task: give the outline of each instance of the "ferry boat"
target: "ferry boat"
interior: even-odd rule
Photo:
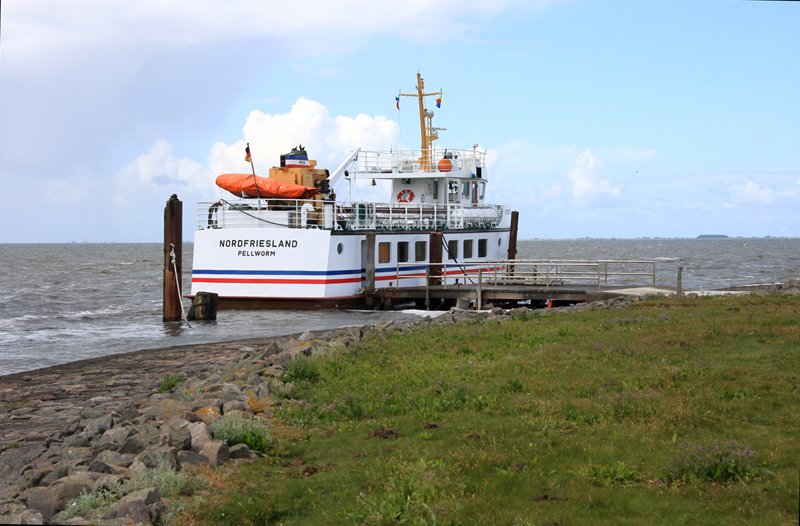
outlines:
[[[432,127],[433,112],[425,107],[426,97],[441,96],[441,92],[425,93],[423,76],[417,74],[416,93],[398,93],[398,109],[400,96],[417,98],[419,109],[421,149],[413,151],[365,151],[357,148],[332,172],[320,168],[301,145],[280,157],[280,165],[270,169],[268,178],[249,174],[223,174],[217,178],[217,184],[236,197],[198,204],[197,229],[195,233],[191,293],[216,292],[222,308],[295,308],[348,307],[362,305],[371,290],[386,287],[420,287],[434,279],[436,284],[453,284],[480,269],[480,263],[513,257],[509,244],[512,211],[503,206],[485,201],[487,182],[486,153],[475,146],[470,149],[444,149],[434,146],[441,128]],[[379,180],[390,181],[391,194],[387,202],[355,202],[338,200],[333,188],[339,182],[365,179],[374,184]],[[248,143],[245,160],[251,160]]]

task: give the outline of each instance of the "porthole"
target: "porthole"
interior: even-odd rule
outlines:
[[[338,243],[337,248],[337,253],[340,254],[343,252],[343,245],[342,243]]]

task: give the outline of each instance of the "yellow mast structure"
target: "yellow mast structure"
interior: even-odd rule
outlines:
[[[417,73],[417,93],[408,94],[402,93],[398,95],[418,98],[421,136],[421,148],[422,152],[420,161],[422,171],[431,171],[432,142],[438,139],[438,135],[432,125],[433,112],[425,109],[424,102],[424,97],[442,95],[442,91],[426,93],[424,91],[424,82],[420,72]]]

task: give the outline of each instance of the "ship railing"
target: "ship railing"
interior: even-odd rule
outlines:
[[[197,209],[196,226],[198,230],[233,228],[314,228],[332,230],[389,230],[487,229],[497,227],[503,219],[505,208],[501,205],[424,204],[386,203],[337,203],[330,201],[271,199],[245,199],[234,201],[221,200],[214,202],[200,202]]]
[[[402,287],[402,280],[425,278],[428,284],[433,279],[437,285],[445,286],[474,285],[481,286],[504,285],[533,285],[548,288],[553,286],[576,285],[590,285],[600,289],[604,287],[642,286],[645,282],[650,286],[656,287],[656,262],[651,260],[595,260],[531,259],[516,259],[514,260],[490,260],[459,262],[455,260],[446,260],[439,263],[397,263],[395,276],[397,285]],[[415,272],[407,272],[412,267]]]
[[[476,167],[485,167],[485,152],[474,149],[470,150],[433,148],[428,152],[416,150],[361,151],[353,167],[354,173],[370,176],[375,176],[379,174],[396,174],[426,172],[438,172],[438,162],[444,158],[450,159],[452,170],[464,170],[474,172]],[[424,159],[429,159],[429,169],[423,169]]]

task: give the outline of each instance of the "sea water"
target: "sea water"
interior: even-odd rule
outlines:
[[[184,323],[162,323],[162,287],[163,253],[161,243],[147,244],[52,244],[0,245],[0,264],[4,270],[0,275],[0,375],[35,369],[77,360],[143,349],[282,335],[312,330],[373,323],[399,314],[376,311],[322,310],[219,311],[217,322],[193,323],[190,328]],[[685,290],[713,290],[730,286],[781,282],[800,276],[800,239],[794,238],[730,239],[636,239],[525,240],[518,243],[518,258],[543,259],[619,260],[632,259],[655,260],[658,284],[675,286],[677,266],[684,266],[682,283]],[[184,287],[190,283],[192,245],[186,244],[183,255]]]

